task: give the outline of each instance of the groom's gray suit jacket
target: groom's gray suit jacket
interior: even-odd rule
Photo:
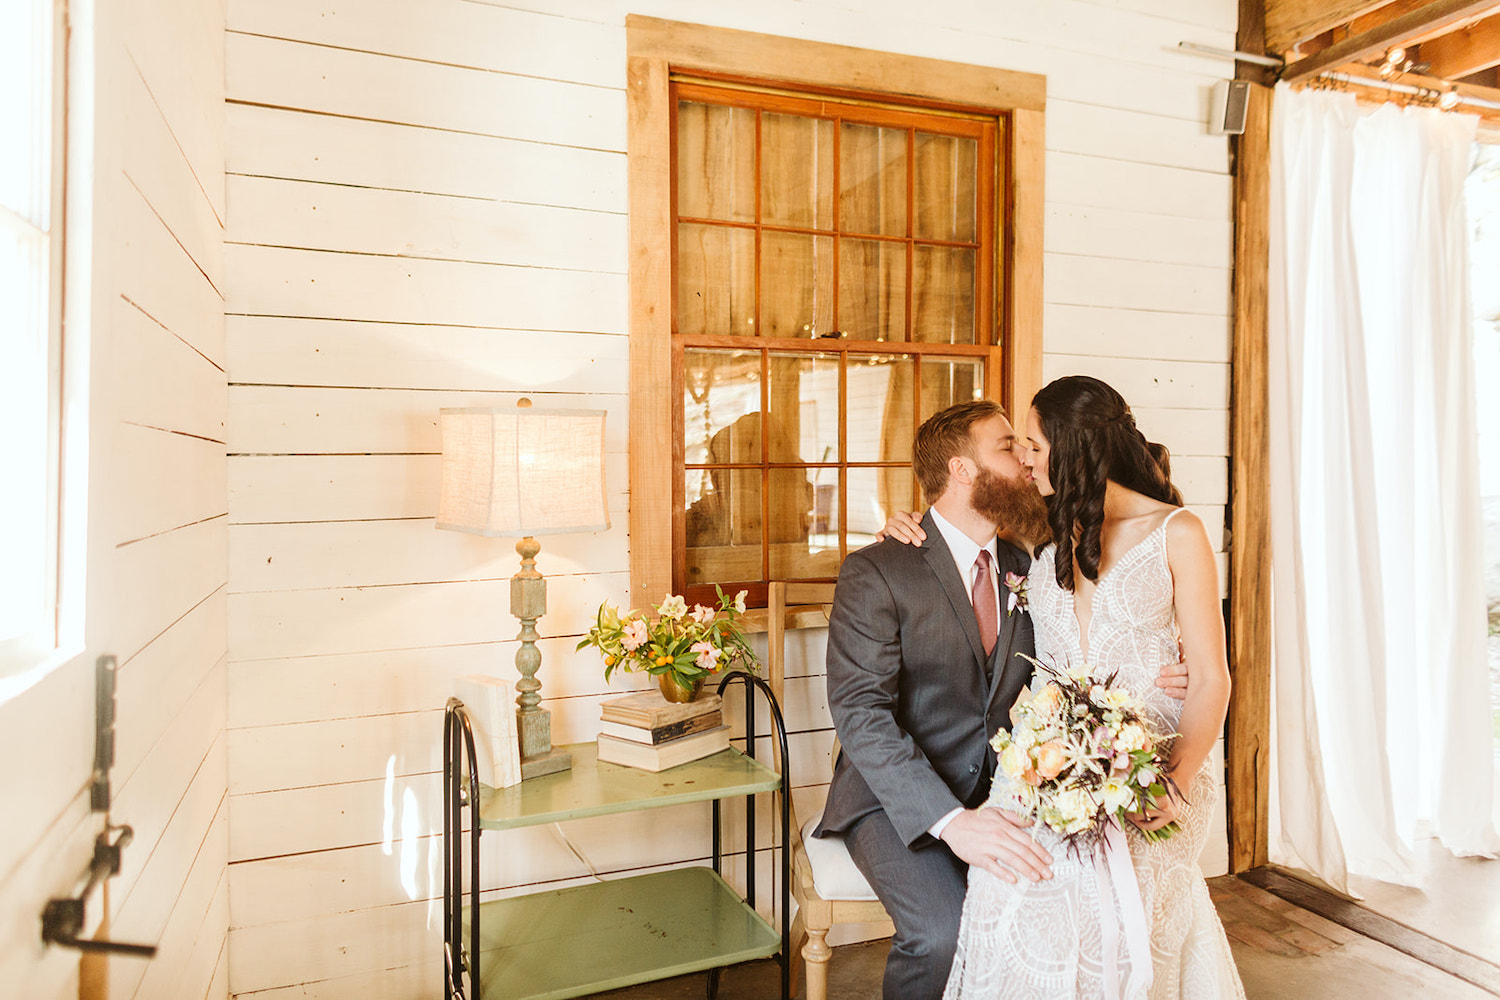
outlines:
[[[882,809],[909,848],[930,840],[929,827],[956,807],[976,807],[987,797],[995,754],[987,742],[1001,728],[1009,728],[1009,710],[1033,671],[1021,654],[1034,655],[1034,636],[1029,616],[1021,609],[1005,613],[1009,591],[1002,585],[1007,571],[1025,575],[1031,561],[1022,550],[1001,540],[997,545],[1001,611],[998,639],[988,664],[991,680],[986,681],[986,658],[967,586],[929,510],[921,520],[927,539],[918,547],[887,540],[850,554],[842,565],[830,618],[827,655],[828,691],[832,715],[842,746],[817,834],[844,833],[869,814]]]

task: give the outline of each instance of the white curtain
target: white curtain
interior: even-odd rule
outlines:
[[[1272,206],[1269,289],[1270,430],[1275,640],[1272,860],[1306,869],[1344,890],[1348,872],[1411,884],[1417,877],[1411,846],[1424,828],[1457,854],[1493,853],[1500,847],[1492,819],[1494,765],[1485,646],[1486,630],[1464,186],[1475,133],[1475,118],[1389,104],[1367,113],[1350,94],[1280,88],[1275,93],[1272,121]]]

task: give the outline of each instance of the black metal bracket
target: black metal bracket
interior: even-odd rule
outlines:
[[[116,701],[115,697],[116,659],[113,655],[104,655],[96,659],[96,743],[94,767],[90,787],[91,811],[108,813],[111,801],[111,789],[109,773],[114,761]]]
[[[108,827],[96,837],[94,857],[89,869],[88,879],[81,893],[76,898],[54,898],[47,902],[42,917],[42,940],[47,943],[92,952],[103,952],[148,958],[155,957],[157,946],[79,938],[84,926],[86,901],[96,886],[120,871],[122,849],[133,839],[133,830],[128,826]],[[112,843],[109,838],[110,831],[118,831],[119,835]]]

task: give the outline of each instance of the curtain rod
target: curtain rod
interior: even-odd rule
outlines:
[[[1319,78],[1332,80],[1353,85],[1380,88],[1395,92],[1416,95],[1442,95],[1446,93],[1454,93],[1458,102],[1453,109],[1465,104],[1478,108],[1500,110],[1500,102],[1489,101],[1482,98],[1467,96],[1457,91],[1445,91],[1430,87],[1423,87],[1375,78],[1369,78],[1330,71],[1319,74]]]
[[[1276,57],[1237,50],[1231,50],[1185,41],[1179,41],[1179,48],[1191,52],[1231,59],[1277,68],[1282,68],[1285,64],[1284,60]]]

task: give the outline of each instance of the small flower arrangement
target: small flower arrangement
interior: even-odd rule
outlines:
[[[595,624],[577,645],[578,651],[590,646],[599,650],[604,660],[606,681],[616,668],[628,671],[643,670],[654,676],[668,675],[683,691],[693,691],[711,674],[739,665],[755,674],[759,660],[749,645],[738,619],[745,613],[746,591],[740,591],[732,601],[717,587],[718,609],[696,604],[690,612],[682,596],[668,594],[654,609],[655,615],[635,610],[623,614],[606,602],[599,607]]]
[[[1159,734],[1143,716],[1141,701],[1130,692],[1113,686],[1115,675],[1095,680],[1086,664],[1061,670],[1032,659],[1031,663],[1051,678],[1026,702],[1018,706],[1011,732],[1000,731],[990,743],[998,754],[999,773],[989,803],[1014,810],[1057,831],[1076,849],[1093,848],[1108,822],[1124,827],[1125,815],[1153,807],[1175,784],[1166,771],[1166,759],[1174,734]],[[1156,831],[1140,831],[1152,842],[1168,839],[1179,827],[1175,821]]]
[[[1003,581],[1009,592],[1007,603],[1007,616],[1019,608],[1022,612],[1029,608],[1029,582],[1028,577],[1008,570]]]

